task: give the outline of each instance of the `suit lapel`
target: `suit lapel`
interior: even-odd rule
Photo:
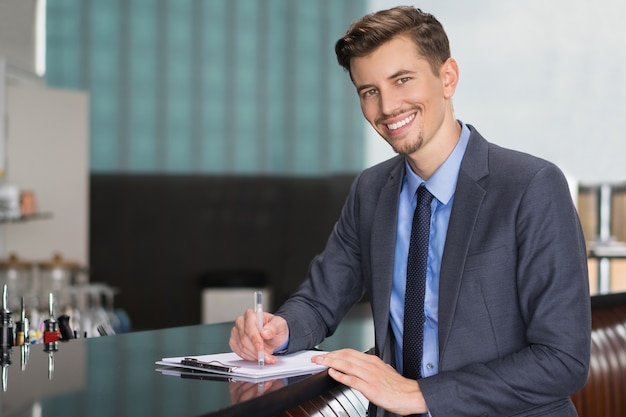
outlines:
[[[439,348],[441,360],[450,331],[458,297],[465,262],[475,224],[486,190],[479,184],[479,180],[488,175],[488,144],[473,127],[469,126],[472,133],[460,169],[446,240],[440,275],[439,306]],[[404,171],[404,160],[391,172],[387,182],[381,190],[372,225],[371,238],[372,292],[371,297],[376,335],[376,345],[380,348],[379,356],[389,361],[393,354],[389,341],[389,304],[391,293],[398,204]]]
[[[376,345],[380,348],[379,357],[389,359],[391,352],[383,351],[391,346],[386,343],[388,339],[389,319],[390,312],[389,307],[392,285],[397,216],[399,197],[404,171],[404,158],[400,164],[391,172],[388,180],[381,190],[372,225],[371,240],[372,290],[371,298],[376,334]]]
[[[470,125],[471,133],[470,140],[463,159],[458,177],[454,200],[447,233],[440,274],[439,303],[438,323],[440,363],[443,357],[458,299],[464,267],[470,243],[480,208],[486,191],[478,182],[482,178],[488,175],[488,144]]]

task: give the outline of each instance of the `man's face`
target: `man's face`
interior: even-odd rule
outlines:
[[[406,36],[399,36],[387,42],[365,57],[353,58],[350,66],[352,78],[359,94],[362,111],[366,119],[374,128],[392,147],[397,153],[410,155],[427,146],[443,124],[446,114],[446,100],[451,94],[445,89],[443,78],[434,74],[428,61],[419,55],[415,43]]]

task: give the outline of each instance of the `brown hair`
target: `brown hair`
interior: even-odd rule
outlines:
[[[367,15],[352,23],[343,37],[338,40],[335,45],[335,51],[338,62],[346,71],[350,72],[350,62],[352,58],[365,56],[393,38],[404,34],[414,41],[420,54],[429,62],[434,74],[437,75],[442,64],[451,56],[448,38],[440,22],[432,15],[412,6],[400,6]]]

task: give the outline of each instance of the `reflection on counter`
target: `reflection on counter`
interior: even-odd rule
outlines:
[[[231,404],[238,404],[264,395],[309,377],[311,374],[269,379],[263,379],[260,381],[251,381],[228,377],[228,376],[181,368],[168,367],[156,368],[156,371],[166,376],[175,377],[182,379],[189,379],[201,381],[217,381],[228,384],[228,390]]]
[[[47,396],[58,396],[73,392],[84,386],[86,377],[85,373],[86,353],[84,345],[76,343],[71,344],[63,343],[49,346],[43,345],[0,346],[2,373],[2,391],[6,396],[10,396],[11,401],[2,400],[2,416],[40,415],[41,405],[39,401],[43,392]],[[59,358],[58,353],[64,349],[72,351]]]
[[[26,331],[29,326],[25,314],[24,303],[21,308],[19,321],[14,323],[12,317],[12,313],[8,308],[8,302],[7,285],[4,283],[2,293],[2,306],[0,312],[0,364],[2,367],[2,388],[3,392],[7,392],[8,380],[8,375],[7,368],[11,363],[11,354],[14,346],[20,350],[20,369],[24,371],[28,362],[30,342],[30,332]],[[58,343],[60,339],[60,333],[58,323],[54,318],[53,306],[53,293],[50,293],[49,300],[49,318],[44,321],[43,342],[44,348],[44,352],[48,353],[48,379],[51,379],[54,371],[54,352],[58,352]]]
[[[154,417],[205,416],[245,416],[276,415],[282,412],[279,408],[294,402],[308,401],[298,395],[312,396],[312,387],[317,386],[325,392],[332,388],[325,385],[333,382],[323,372],[298,381],[292,379],[259,385],[235,385],[227,381],[169,376],[156,371],[155,361],[165,357],[208,354],[229,351],[228,341],[233,322],[208,325],[198,325],[149,331],[140,331],[112,336],[64,340],[60,334],[55,352],[46,352],[45,343],[30,345],[7,347],[5,356],[6,392],[0,392],[0,416],[5,417],[92,417],[115,416]],[[350,312],[333,335],[319,347],[335,346],[366,350],[373,346],[373,325],[368,306],[364,304]],[[24,361],[17,358],[24,352]]]
[[[14,323],[12,317],[12,313],[8,308],[8,302],[7,285],[4,283],[2,293],[2,306],[0,310],[0,365],[2,369],[1,379],[3,392],[7,392],[9,383],[8,378],[8,367],[13,363],[11,358],[14,348],[19,351],[20,359],[20,363],[19,367],[22,372],[26,371],[29,360],[31,346],[36,341],[31,342],[28,332],[25,332],[25,327],[28,327],[23,304],[20,312],[20,316],[18,321]],[[67,341],[72,338],[67,336],[67,331],[64,332],[66,338],[62,338],[58,323],[54,317],[54,298],[52,293],[49,294],[49,317],[44,321],[43,334],[41,339],[43,346],[43,350],[47,355],[47,372],[48,380],[52,380],[55,366],[54,361],[54,355],[59,349],[59,340]]]

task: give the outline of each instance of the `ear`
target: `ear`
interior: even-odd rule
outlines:
[[[440,78],[442,81],[442,85],[445,98],[451,98],[454,94],[458,83],[459,77],[459,71],[457,63],[453,58],[448,58],[442,65],[440,71]]]

